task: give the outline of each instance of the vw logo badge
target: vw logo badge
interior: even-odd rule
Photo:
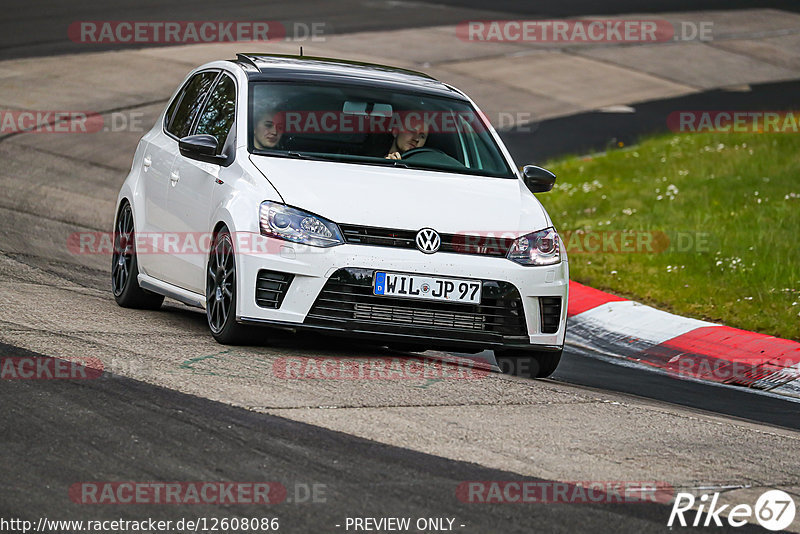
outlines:
[[[441,243],[440,235],[434,230],[430,228],[423,228],[416,234],[416,244],[418,249],[423,253],[430,254],[437,252],[439,250]]]

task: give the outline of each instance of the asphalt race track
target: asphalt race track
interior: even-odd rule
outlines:
[[[345,532],[346,517],[454,518],[456,532],[667,532],[668,504],[473,504],[458,499],[458,485],[468,481],[663,481],[677,489],[718,488],[729,502],[752,502],[767,488],[781,488],[797,497],[800,492],[800,403],[777,396],[685,380],[608,361],[597,354],[568,348],[553,378],[534,381],[492,372],[472,380],[289,380],[276,371],[279,362],[288,358],[347,361],[375,357],[417,361],[421,356],[324,337],[265,331],[263,343],[240,347],[218,346],[209,334],[204,313],[169,300],[156,312],[119,309],[110,291],[109,256],[69,254],[65,243],[74,232],[110,230],[116,198],[141,132],[49,137],[26,134],[0,136],[0,354],[4,357],[95,358],[105,369],[96,380],[0,380],[0,518],[41,519],[179,519],[183,517],[279,517],[283,532]],[[318,2],[226,2],[222,16],[219,2],[170,3],[168,8],[153,2],[6,4],[0,23],[0,59],[31,58],[88,51],[65,38],[63,26],[74,20],[151,20],[252,19],[254,5],[276,20],[328,20],[337,32],[436,25],[468,18],[538,17],[643,11],[633,0],[608,1],[597,12],[594,2],[403,2],[347,0]],[[69,499],[70,486],[89,481],[277,481],[288,489],[286,501],[269,505],[85,505]],[[625,140],[654,130],[664,112],[679,104],[653,102],[638,106],[636,115],[585,114],[544,122],[532,133],[504,132],[515,155],[538,160],[562,153],[597,149],[613,131]],[[149,128],[168,96],[155,92],[143,103],[97,92],[87,96],[97,110],[136,110]],[[779,106],[775,95],[797,95],[797,81],[755,88],[749,95],[700,93],[680,102],[686,107],[705,99],[748,98],[748,108]],[[647,11],[715,8],[723,1],[648,2]],[[32,89],[36,94],[57,93],[61,82],[57,76]],[[796,2],[774,1],[762,4],[796,10]],[[307,488],[320,487],[316,500],[308,497]],[[463,356],[490,362],[489,354]],[[732,530],[764,532],[757,525]],[[746,2],[729,1],[723,5],[728,10]]]
[[[85,52],[87,47],[69,40],[63,27],[71,22],[83,20],[277,20],[287,23],[310,20],[325,21],[329,31],[340,33],[374,30],[432,26],[473,19],[572,17],[583,15],[611,15],[623,13],[645,13],[679,11],[696,11],[753,7],[753,2],[746,0],[655,0],[647,2],[636,0],[613,0],[605,2],[590,0],[563,0],[555,2],[508,0],[485,2],[477,0],[413,1],[383,0],[338,0],[332,3],[321,0],[254,2],[250,0],[232,0],[222,5],[214,0],[162,2],[153,1],[117,0],[106,2],[67,3],[51,0],[33,3],[22,0],[6,0],[0,19],[0,59]],[[772,7],[788,10],[800,10],[800,6],[794,0],[761,0],[757,7]],[[99,45],[92,50],[107,50],[121,47],[117,45]]]
[[[598,524],[620,524],[619,532],[642,532],[659,528],[668,512],[664,505],[593,505],[545,504],[508,508],[495,504],[477,506],[441,497],[454,491],[463,480],[520,480],[519,475],[397,448],[273,416],[258,414],[120,377],[105,375],[88,387],[72,382],[52,382],[43,387],[20,381],[3,387],[1,395],[8,446],[1,455],[4,465],[4,493],[0,511],[3,517],[16,516],[35,522],[42,512],[51,518],[80,516],[80,506],[63,498],[70,485],[90,471],[98,478],[108,477],[121,480],[281,480],[288,490],[287,501],[266,508],[239,506],[229,510],[200,506],[174,507],[111,505],[92,512],[92,518],[140,518],[148,516],[177,520],[186,515],[240,517],[277,515],[290,532],[316,532],[320,525],[343,523],[347,515],[438,517],[455,517],[472,532],[491,532],[501,520],[504,532],[530,532],[532,523],[555,525],[563,532],[585,531]],[[290,502],[305,495],[303,488],[310,483],[325,485],[324,502]],[[47,479],[47,489],[41,488],[35,481]]]
[[[792,109],[797,103],[795,96],[800,90],[800,81],[754,84],[748,92],[714,90],[673,98],[640,103],[625,112],[618,113],[598,112],[587,112],[543,121],[525,126],[526,131],[518,131],[512,128],[500,133],[515,161],[544,162],[549,158],[569,154],[587,154],[608,149],[620,142],[627,146],[642,136],[662,133],[669,114],[675,110],[704,109],[747,109],[751,110]],[[573,132],[582,132],[579,137]]]

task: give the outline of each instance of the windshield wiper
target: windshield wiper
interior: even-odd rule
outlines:
[[[380,165],[392,166],[396,167],[409,168],[407,164],[406,163],[399,160],[387,159],[374,163]]]
[[[300,159],[315,160],[325,160],[325,158],[323,158],[317,157],[302,153],[294,151],[287,151],[286,153],[288,156]]]
[[[408,168],[408,165],[404,162],[397,160],[366,156],[345,154],[338,154],[334,155],[330,155],[330,159],[338,161],[355,162],[373,165],[392,166],[397,167]]]
[[[314,156],[308,154],[295,151],[287,151],[265,150],[257,150],[252,151],[254,155],[258,155],[280,157],[288,157],[298,159],[322,161],[327,161],[327,159],[325,158]]]
[[[299,159],[317,161],[350,162],[357,162],[367,164],[408,168],[410,167],[403,161],[391,159],[383,159],[356,155],[336,154],[311,154],[295,151],[277,152],[279,151],[272,152],[260,151],[255,154],[289,157]]]

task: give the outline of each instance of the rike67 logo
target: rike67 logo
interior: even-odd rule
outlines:
[[[739,527],[754,521],[766,529],[773,531],[785,530],[793,521],[796,513],[796,508],[793,498],[787,493],[780,490],[768,490],[759,497],[754,506],[747,504],[738,504],[734,506],[728,504],[718,505],[720,493],[715,493],[711,496],[704,494],[697,498],[693,494],[681,492],[677,494],[666,526],[672,527],[677,524],[682,527],[722,527],[726,521],[730,527]]]

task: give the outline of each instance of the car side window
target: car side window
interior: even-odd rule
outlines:
[[[218,74],[216,71],[205,71],[195,75],[188,81],[167,110],[165,121],[166,131],[179,138],[189,135],[194,120],[201,108],[212,85]]]
[[[218,140],[218,152],[221,152],[234,121],[236,96],[235,83],[230,76],[223,75],[210,95],[200,116],[194,134],[211,134]]]

